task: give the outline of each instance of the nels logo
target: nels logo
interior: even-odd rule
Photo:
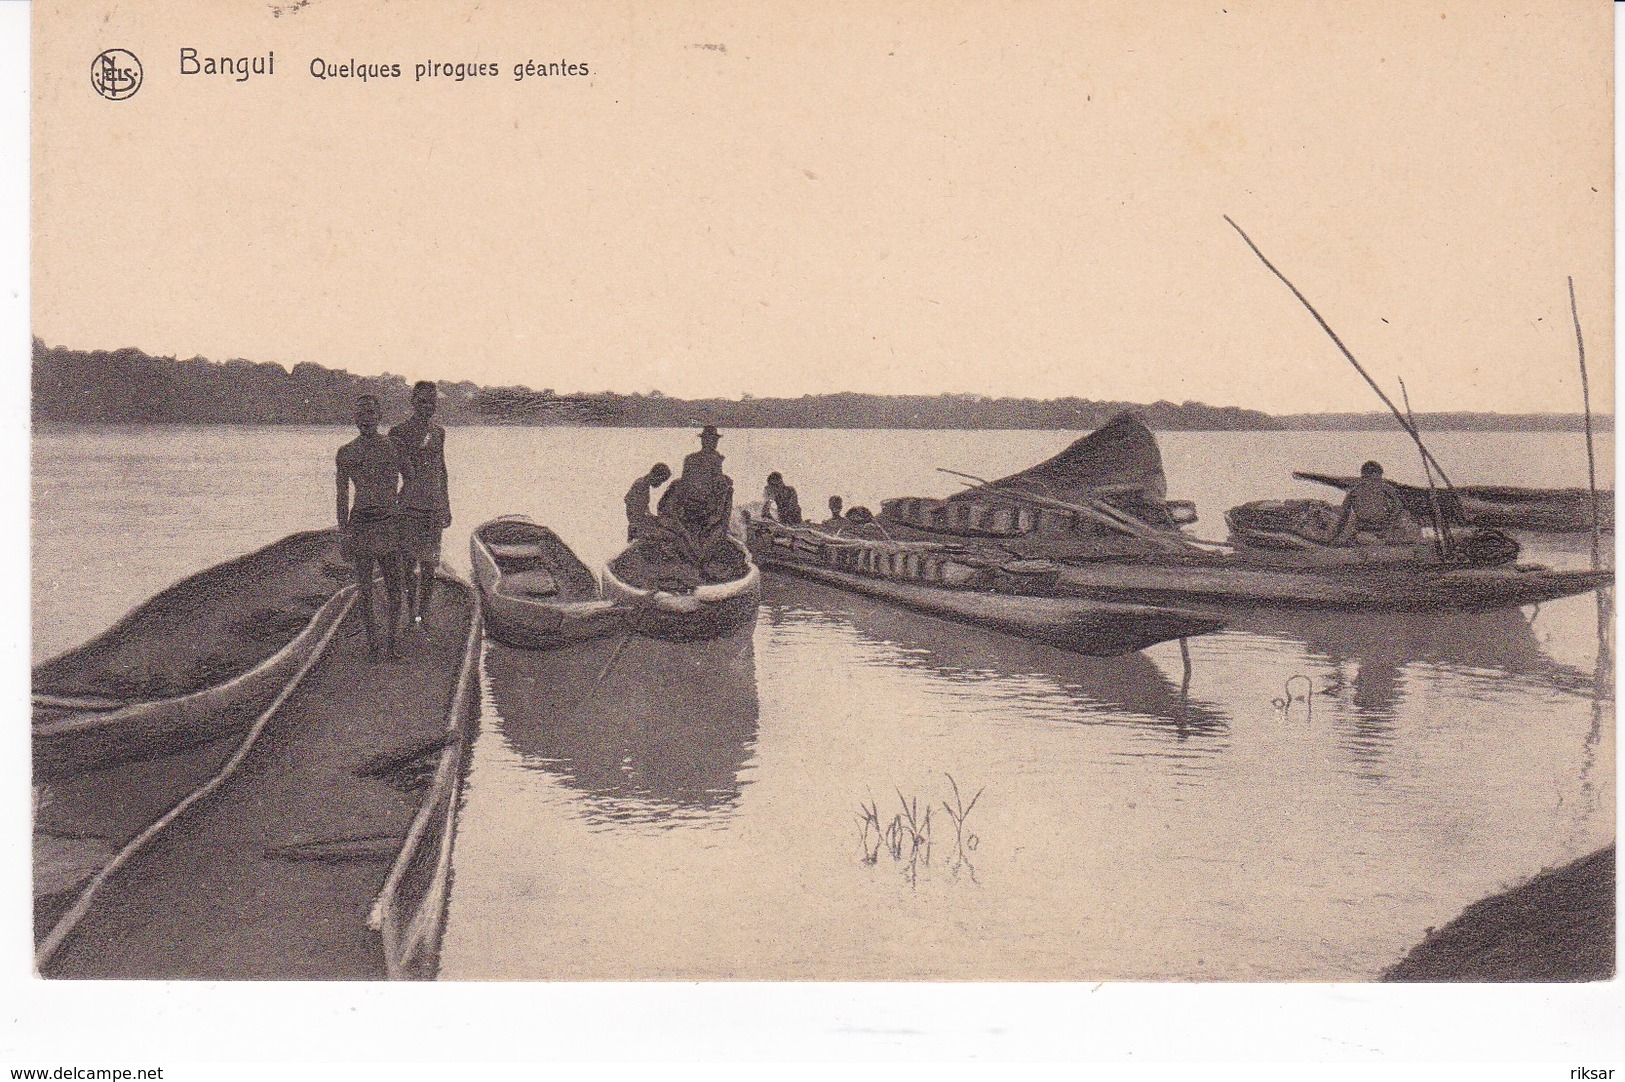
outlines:
[[[115,101],[126,99],[134,95],[141,85],[143,77],[142,67],[137,57],[126,49],[110,49],[101,53],[93,60],[91,68],[91,83],[96,92],[106,99]]]

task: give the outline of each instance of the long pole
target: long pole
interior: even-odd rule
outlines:
[[[1227,214],[1223,219],[1234,228],[1248,246],[1267,268],[1281,280],[1304,306],[1356,370],[1366,381],[1416,443],[1425,461],[1430,462],[1445,485],[1453,490],[1453,486],[1443,468],[1428,450],[1416,429],[1352,354],[1332,328],[1309,301],[1285,275],[1270,262],[1251,239]]]
[[[1569,276],[1568,287],[1571,303],[1571,312],[1575,328],[1585,416],[1585,430],[1592,517],[1591,557],[1593,570],[1600,568],[1600,518],[1597,488],[1593,428],[1589,399],[1588,377],[1581,329],[1573,280]]]
[[[1453,543],[1443,516],[1434,482],[1432,467],[1424,455],[1422,462],[1427,483],[1429,508],[1437,536],[1438,551],[1441,557],[1447,558],[1453,554]],[[1404,403],[1407,420],[1415,427],[1414,417],[1404,382],[1400,378],[1399,383]]]

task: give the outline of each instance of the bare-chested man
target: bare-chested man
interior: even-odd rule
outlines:
[[[408,615],[411,625],[421,629],[432,595],[435,574],[440,563],[441,532],[451,524],[448,476],[444,453],[445,429],[432,420],[438,404],[438,387],[432,380],[415,383],[411,395],[413,416],[390,430],[389,437],[401,451],[404,482],[400,495],[399,533],[404,564]]]
[[[402,472],[400,455],[396,444],[378,431],[382,407],[376,395],[360,395],[354,413],[359,436],[339,449],[336,456],[337,520],[341,536],[341,553],[354,563],[370,652],[374,660],[381,658],[372,590],[376,574],[383,574],[386,596],[385,647],[390,658],[399,658],[396,635],[401,603],[400,560],[396,521]]]

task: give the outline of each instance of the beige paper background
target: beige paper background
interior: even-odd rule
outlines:
[[[35,7],[34,331],[53,344],[323,363],[559,386],[706,392],[690,371],[763,393],[892,385],[861,380],[938,373],[952,345],[995,392],[1112,395],[1127,347],[1159,342],[1155,396],[1279,408],[1374,408],[1319,333],[1216,219],[1231,212],[1303,287],[1383,379],[1401,372],[1423,408],[1572,409],[1577,401],[1561,276],[1576,276],[1593,359],[1612,357],[1610,25],[1601,3],[1508,10],[1483,5],[1227,6],[1263,20],[1216,58],[1175,26],[1196,10],[977,8],[924,5],[825,19],[762,16],[753,38],[804,57],[803,24],[836,49],[795,69],[819,76],[794,109],[779,108],[737,148],[714,116],[699,148],[683,135],[724,77],[670,72],[712,52],[655,46],[736,27],[740,13],[525,8],[524,28],[504,28],[491,10],[440,9],[443,28],[399,4],[368,20],[360,5],[317,5],[272,21],[266,5],[167,5],[162,12],[91,4]],[[1618,1014],[1588,992],[1408,989],[1402,1003],[1377,990],[1233,989],[1234,1015],[1145,999],[1154,989],[1043,991],[1043,1006],[1000,998],[957,1010],[932,997],[917,1015],[899,1008],[896,989],[801,989],[797,1010],[763,1012],[761,989],[712,989],[675,1008],[638,990],[523,990],[577,1054],[598,1050],[595,1008],[642,1016],[628,1055],[648,1052],[650,1037],[698,1054],[786,1055],[771,1024],[810,1018],[920,1025],[950,1053],[997,1029],[1016,1037],[1049,1031],[1052,1054],[1076,1054],[1074,1022],[1088,1008],[1095,1051],[1120,1059],[1132,1033],[1149,1042],[1177,1012],[1190,1044],[1243,1058],[1263,1040],[1283,1055],[1308,1059],[1333,1046],[1359,1058],[1374,1047],[1421,1059],[1441,1025],[1481,1029],[1486,1055],[1554,1058],[1601,1036]],[[128,107],[160,101],[160,57],[190,37],[207,52],[276,48],[279,72],[299,76],[300,34],[357,54],[375,37],[474,41],[496,53],[540,53],[562,40],[588,59],[641,56],[618,74],[644,95],[637,129],[648,157],[560,159],[566,148],[615,149],[632,128],[606,129],[551,96],[523,141],[458,98],[310,95],[283,81],[254,109],[234,85],[195,90],[137,123]],[[773,344],[806,349],[839,328],[857,345],[749,365],[766,347],[723,360],[710,346],[751,341],[744,300],[719,317],[700,306],[715,270],[691,257],[727,250],[669,188],[695,168],[717,171],[832,115],[852,118],[837,134],[861,132],[873,110],[889,110],[891,135],[852,143],[875,199],[850,221],[817,204],[771,235],[845,241],[832,255],[805,241],[781,259],[730,267],[736,293],[813,263],[842,304],[787,287],[767,298],[793,310]],[[1095,153],[1145,166],[1112,188],[1023,183],[1023,171],[995,167],[1004,138],[1037,147],[1062,123],[1063,58],[1006,82],[996,110],[982,98],[1005,47],[915,59],[893,100],[875,100],[871,81],[836,96],[844,22],[903,27],[941,45],[986,41],[986,22],[1022,16],[1031,36],[1068,56],[1135,28],[1138,46],[1089,54],[1124,67],[1117,89],[1160,106],[1113,120]],[[897,279],[881,261],[846,263],[889,222],[896,245],[943,219],[916,198],[933,161],[983,146],[983,181],[958,207],[1036,208],[1014,240],[963,249],[944,233],[904,251],[972,313],[881,307],[917,320],[885,333],[887,346],[933,341],[932,365],[864,351],[850,306]],[[20,1023],[86,1055],[181,1041],[200,1058],[241,1054],[266,1018],[212,989],[37,988]],[[258,1008],[282,1015],[280,1056],[310,1049],[385,1059],[406,1033],[471,1055],[472,1016],[518,989],[442,989],[435,1005],[368,990],[256,990]],[[1414,81],[1375,105],[1353,93],[1347,72],[1316,51],[1335,23],[1377,52],[1408,56]],[[88,57],[113,44],[136,49],[150,80],[135,103],[101,103],[88,90]],[[495,276],[533,255],[560,252],[525,289],[493,288],[453,207],[501,210],[504,226],[476,232]],[[784,198],[730,203],[725,223],[760,249],[762,223],[789,221]],[[1223,91],[1154,92],[1131,78],[1175,80],[1191,57],[1222,74]],[[896,174],[875,159],[912,120],[937,128],[913,145],[921,172]],[[1489,56],[1513,62],[1507,77],[1432,19],[1453,29],[1511,23]],[[1149,225],[1120,229],[1107,214],[1071,232],[1067,194],[1098,208],[1133,205]],[[1191,204],[1161,165],[1209,161],[1207,199]],[[756,1023],[755,1035],[724,1044],[693,1036],[722,1014]],[[1385,1023],[1409,1039],[1338,1038],[1336,1018]],[[1408,153],[1368,154],[1430,101]],[[1289,112],[1263,123],[1243,121],[1237,102],[1271,99]],[[1047,126],[1001,131],[1026,94]],[[767,111],[748,83],[729,99],[733,117]],[[976,136],[956,144],[940,130],[984,109]],[[504,155],[483,162],[465,150],[502,130]],[[982,297],[1038,296],[1018,320]],[[1513,162],[1484,162],[1511,117]],[[1403,340],[1379,322],[1378,309],[1413,313]],[[1520,1022],[1543,1020],[1550,1044],[1519,1043]],[[594,320],[571,323],[572,291],[594,299]],[[606,206],[599,198],[631,174],[648,183]],[[1418,357],[1449,369],[1434,386],[1412,371]],[[585,223],[599,226],[597,245],[560,243]],[[1474,198],[1433,206],[1440,189],[1465,188]],[[1056,257],[1085,280],[1062,292]],[[1094,160],[1071,163],[1094,179],[1111,173]],[[568,200],[533,178],[560,174]],[[612,356],[593,332],[625,334]],[[1354,149],[1338,147],[1339,130],[1365,133]],[[561,359],[596,353],[578,375]],[[423,133],[446,135],[437,162]]]
[[[917,3],[799,5],[528,3],[252,3],[199,0],[141,5],[47,2],[35,8],[34,329],[48,344],[298,363],[570,390],[786,395],[844,390],[1189,400],[1281,411],[1381,409],[1311,320],[1221,220],[1231,214],[1316,304],[1387,388],[1404,377],[1418,410],[1576,410],[1580,404],[1564,277],[1574,276],[1593,355],[1612,355],[1612,73],[1609,5],[1593,3]],[[90,58],[115,45],[142,57],[146,83],[129,101],[104,102],[89,87]],[[178,74],[182,45],[208,56],[276,55],[276,75],[245,81]],[[317,82],[305,69],[312,57],[402,63],[404,80]],[[427,60],[501,63],[504,75],[471,83],[412,82],[412,64]],[[592,76],[514,82],[511,65],[534,58],[588,62]],[[1599,372],[1598,401],[1612,401],[1611,379]]]

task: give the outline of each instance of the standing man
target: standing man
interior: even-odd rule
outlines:
[[[389,658],[398,658],[396,628],[401,606],[400,562],[396,522],[402,469],[397,445],[378,431],[382,407],[377,397],[369,394],[358,397],[354,417],[360,435],[339,449],[336,456],[337,522],[341,537],[341,554],[354,563],[370,652],[374,661],[381,657],[374,608],[373,586],[376,575],[383,574],[388,606],[386,617],[386,645]]]
[[[448,475],[444,454],[445,430],[432,420],[438,406],[438,387],[432,380],[417,381],[411,392],[412,417],[391,429],[389,436],[401,452],[404,483],[401,492],[400,530],[401,548],[405,563],[407,603],[411,625],[421,629],[432,595],[434,579],[440,560],[441,532],[451,524]]]
[[[664,463],[656,463],[647,474],[635,480],[624,498],[628,523],[628,542],[650,535],[658,526],[657,519],[650,509],[653,489],[665,484],[671,477],[671,469]]]

